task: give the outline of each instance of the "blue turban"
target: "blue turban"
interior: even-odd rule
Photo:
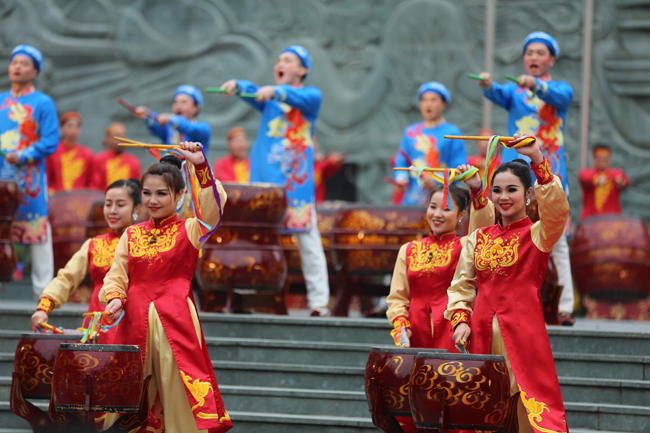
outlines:
[[[538,31],[529,34],[525,39],[523,49],[523,53],[525,54],[527,47],[532,43],[541,43],[547,46],[552,56],[553,56],[557,59],[560,53],[560,49],[559,45],[555,39],[550,35],[544,32]]]
[[[310,55],[308,51],[304,47],[297,45],[293,45],[283,50],[281,54],[288,52],[293,54],[297,56],[301,61],[303,66],[307,69],[307,73],[305,74],[303,78],[306,78],[312,70],[312,60]]]
[[[441,97],[446,104],[451,104],[451,96],[449,90],[442,84],[438,82],[427,82],[420,86],[418,93],[418,98],[420,102],[425,92],[432,92],[436,93],[441,96]]]
[[[42,69],[44,59],[42,54],[39,50],[32,46],[28,45],[17,45],[13,50],[10,57],[10,61],[17,55],[21,54],[29,57],[33,62],[35,66],[39,73]]]
[[[201,108],[204,102],[203,97],[200,91],[195,87],[191,85],[182,85],[177,88],[174,94],[174,98],[180,94],[185,94],[193,98],[196,104]]]

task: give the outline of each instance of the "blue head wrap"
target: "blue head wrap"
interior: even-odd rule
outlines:
[[[174,94],[174,98],[180,94],[185,94],[193,98],[196,104],[201,108],[202,108],[204,100],[202,95],[200,91],[195,87],[191,85],[182,85],[177,88]]]
[[[39,50],[32,46],[28,45],[17,45],[13,50],[10,57],[10,61],[17,55],[21,54],[29,57],[33,62],[35,66],[39,73],[42,69],[44,59],[42,54]]]
[[[523,53],[525,54],[527,47],[532,43],[541,43],[545,45],[549,48],[551,54],[557,59],[560,53],[560,49],[559,45],[555,39],[550,35],[544,32],[538,31],[529,34],[525,39],[523,49]]]
[[[283,50],[281,54],[287,52],[291,53],[297,56],[301,61],[303,65],[307,70],[307,72],[304,77],[305,78],[311,73],[312,69],[312,60],[310,55],[308,51],[304,47],[297,45],[293,45]]]
[[[449,90],[442,84],[438,82],[428,82],[421,85],[418,91],[418,99],[421,100],[424,93],[428,92],[432,92],[436,93],[441,96],[441,97],[446,104],[451,104],[451,96]]]

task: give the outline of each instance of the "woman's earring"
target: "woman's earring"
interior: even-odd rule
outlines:
[[[134,213],[132,215],[133,221],[136,221],[138,217],[138,214]]]
[[[180,201],[178,202],[177,202],[176,206],[176,210],[179,210],[181,208],[182,204]]]
[[[530,199],[527,199],[526,205],[528,205],[526,206],[530,205]]]
[[[458,223],[459,224],[463,221],[461,220],[459,220]]]

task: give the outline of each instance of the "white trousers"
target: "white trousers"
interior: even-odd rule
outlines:
[[[329,302],[330,294],[327,265],[325,256],[318,227],[316,213],[314,210],[312,220],[312,228],[310,232],[300,233],[296,233],[298,242],[302,265],[302,271],[307,289],[308,307],[311,310],[318,308],[327,308]]]
[[[563,286],[559,304],[559,312],[567,312],[572,314],[574,309],[574,296],[572,275],[569,254],[569,246],[565,235],[562,235],[552,250],[551,254],[558,273],[558,284]]]
[[[54,276],[54,268],[51,227],[48,221],[47,226],[47,240],[41,244],[30,244],[31,262],[31,276],[34,294],[40,297],[43,291],[53,278]]]

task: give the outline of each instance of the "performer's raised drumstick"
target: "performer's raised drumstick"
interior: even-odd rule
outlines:
[[[488,80],[484,77],[481,77],[480,75],[469,73],[468,76],[468,78],[480,81],[486,81]]]
[[[465,136],[449,135],[445,135],[444,138],[451,139],[473,140],[482,141],[489,141],[491,137],[487,136]],[[502,141],[512,141],[516,139],[513,137],[506,137],[504,136],[499,138]]]
[[[144,143],[116,136],[115,139],[120,142],[117,146],[126,147],[145,148],[162,149],[166,149],[166,150],[170,149],[179,148],[179,145],[156,144]]]
[[[520,84],[520,82],[518,78],[510,75],[508,75],[506,73],[505,78],[514,82],[517,84]]]
[[[421,170],[416,167],[412,166],[408,168],[400,168],[402,167],[397,168],[393,168],[394,171],[410,171],[419,172],[417,171]],[[423,171],[428,172],[443,172],[447,169],[441,168],[424,168]]]
[[[245,98],[257,98],[257,96],[255,93],[251,93],[241,92],[237,90],[235,93],[239,95],[240,97]],[[209,93],[220,93],[224,94],[228,92],[226,89],[216,88],[206,88],[205,91]]]
[[[116,102],[121,105],[125,108],[130,111],[134,114],[136,113],[136,107],[131,104],[130,104],[120,97],[118,97],[117,99],[116,97]],[[147,115],[150,119],[157,120],[157,117],[148,112]]]

